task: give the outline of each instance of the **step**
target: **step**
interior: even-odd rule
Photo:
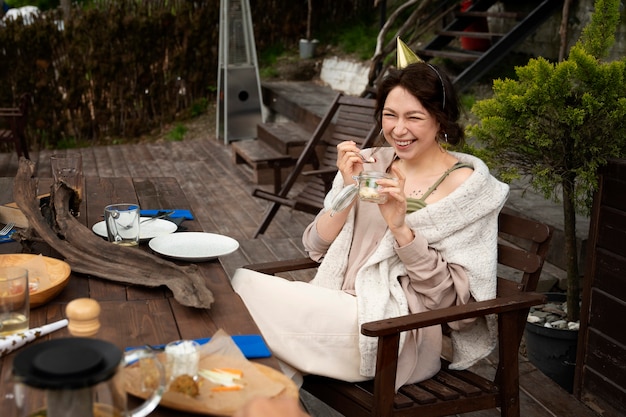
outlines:
[[[457,12],[456,16],[460,18],[467,17],[473,17],[492,18],[496,18],[516,20],[521,20],[528,14],[519,12],[513,12],[499,11],[495,12],[487,11],[466,11],[464,12]]]
[[[461,52],[445,50],[438,50],[422,49],[415,52],[421,56],[426,56],[446,58],[458,61],[468,62],[475,61],[481,57],[482,53],[476,52],[467,51]]]
[[[456,37],[454,38],[461,37],[466,37],[480,39],[485,39],[494,40],[502,37],[506,35],[505,33],[487,32],[458,31],[441,31],[437,34],[443,36]]]
[[[250,176],[253,183],[258,184],[273,184],[279,187],[283,177],[288,173],[288,169],[295,163],[295,159],[290,156],[280,152],[265,142],[257,139],[233,142],[231,146],[232,160],[233,164],[245,164],[251,168]]]
[[[262,84],[263,104],[269,108],[270,112],[267,122],[257,125],[257,142],[251,143],[247,141],[234,142],[232,146],[233,162],[239,164],[244,164],[250,168],[250,177],[255,184],[275,184],[274,169],[272,163],[279,161],[281,166],[281,179],[286,178],[289,173],[294,162],[300,155],[321,120],[328,110],[338,93],[329,87],[310,81],[267,81]]]
[[[262,123],[257,125],[257,138],[284,155],[288,155],[297,160],[313,133],[305,129],[300,125],[294,122],[282,122],[280,123]]]

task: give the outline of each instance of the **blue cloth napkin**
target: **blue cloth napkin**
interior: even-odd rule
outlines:
[[[249,359],[262,358],[266,358],[271,356],[271,352],[260,335],[235,335],[231,337],[233,341],[239,348],[245,357]],[[202,345],[210,341],[210,337],[205,338],[195,339],[196,342]],[[156,349],[165,349],[165,344],[162,345],[153,345],[152,347]],[[138,347],[130,347],[125,350],[131,350]]]
[[[0,243],[11,242],[15,241],[9,236],[11,235],[6,235],[8,236],[0,236]]]
[[[173,209],[174,212],[167,217],[174,218],[184,218],[187,220],[193,220],[194,218],[190,210]],[[171,209],[159,209],[149,210],[151,209],[146,210],[142,209],[140,212],[140,216],[153,217],[173,210]]]

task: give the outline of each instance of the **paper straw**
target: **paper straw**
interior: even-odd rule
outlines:
[[[66,318],[37,328],[33,328],[22,332],[6,336],[0,336],[0,358],[23,346],[28,343],[48,334],[67,326],[69,321]]]

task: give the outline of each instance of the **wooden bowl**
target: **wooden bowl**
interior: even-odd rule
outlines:
[[[57,259],[39,255],[29,254],[4,254],[0,256],[0,266],[22,266],[36,257],[41,257],[44,263],[50,278],[50,284],[45,286],[39,286],[36,291],[31,291],[30,296],[30,308],[36,308],[46,303],[58,295],[65,287],[69,281],[71,270],[70,266],[65,262]]]

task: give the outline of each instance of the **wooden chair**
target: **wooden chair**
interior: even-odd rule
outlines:
[[[623,329],[620,325],[615,326],[610,318],[618,318],[626,313],[626,289],[623,272],[626,267],[626,196],[623,191],[626,186],[626,158],[611,158],[598,171],[598,187],[594,194],[586,252],[585,271],[582,292],[582,300],[574,385],[574,395],[593,409],[601,410],[604,416],[626,416],[626,402],[623,395],[626,389],[623,367],[626,350],[623,341]]]
[[[18,107],[0,108],[0,119],[3,119],[7,122],[4,124],[0,124],[0,142],[13,143],[19,159],[22,155],[29,160],[28,145],[25,133],[26,121],[31,99],[31,95],[26,93],[21,96],[19,105]]]
[[[336,97],[325,116],[321,120],[299,157],[293,169],[278,191],[273,193],[259,188],[253,190],[253,196],[272,202],[265,214],[263,221],[254,234],[254,239],[265,232],[281,205],[287,206],[293,209],[316,214],[323,206],[324,197],[331,187],[333,179],[337,171],[336,162],[337,151],[336,147],[338,143],[348,140],[353,140],[359,147],[367,147],[371,146],[377,134],[376,124],[374,118],[375,100],[366,98],[347,96],[340,93]],[[290,197],[290,191],[300,175],[307,177],[306,185],[298,195]],[[307,165],[312,165],[314,169],[305,171]]]
[[[499,218],[500,242],[498,246],[499,276],[506,274],[509,278],[499,278],[496,299],[362,324],[361,333],[378,339],[377,368],[374,380],[361,383],[349,383],[324,377],[309,375],[304,378],[303,389],[346,416],[359,417],[419,416],[424,417],[445,416],[500,407],[502,416],[520,417],[518,352],[529,307],[544,302],[544,296],[533,292],[537,285],[553,232],[551,226],[502,212]],[[442,359],[442,370],[431,379],[419,383],[403,386],[397,394],[394,387],[397,364],[400,333],[406,331],[434,325],[444,325],[448,322],[497,313],[499,330],[498,341],[498,364],[494,379],[486,378],[468,370],[460,371],[449,370],[447,361]],[[313,268],[318,264],[308,258],[292,261],[281,261],[251,265],[246,268],[270,274],[275,274],[296,269]]]

